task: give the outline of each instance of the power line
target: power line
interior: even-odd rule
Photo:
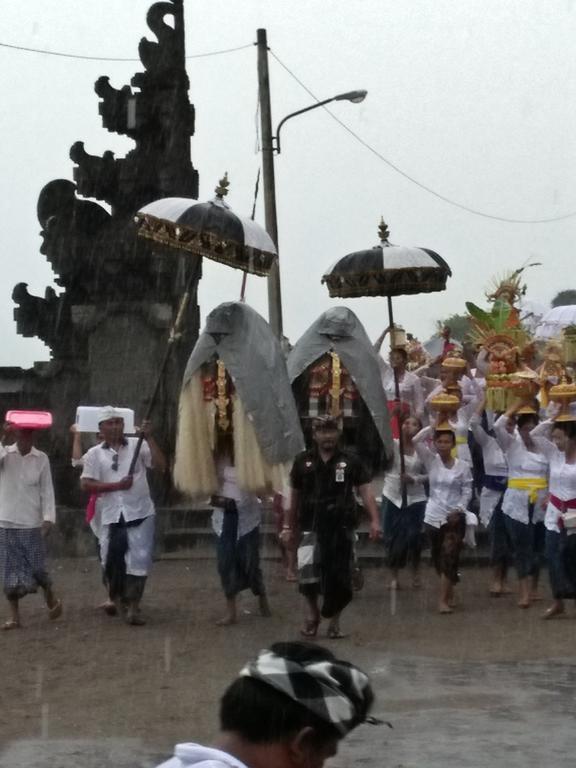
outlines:
[[[0,42],[0,47],[21,51],[53,56],[75,59],[95,61],[122,62],[141,62],[140,58],[107,57],[78,54],[28,47]],[[184,58],[188,59],[201,58],[230,53],[253,47],[253,43],[240,46],[213,51],[189,55]]]
[[[329,109],[325,105],[323,109],[345,130],[363,146],[374,155],[400,175],[426,192],[448,204],[477,216],[506,223],[521,224],[540,224],[557,222],[576,217],[576,211],[551,217],[536,219],[526,219],[510,218],[487,213],[458,202],[438,192],[404,171],[397,165],[383,155],[366,141]],[[291,69],[270,49],[270,54],[287,73],[318,103],[321,99],[315,95]]]

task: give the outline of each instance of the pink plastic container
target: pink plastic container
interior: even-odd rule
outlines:
[[[6,413],[5,421],[12,425],[16,429],[49,429],[52,425],[52,415],[50,412],[38,411],[27,411],[11,410]]]

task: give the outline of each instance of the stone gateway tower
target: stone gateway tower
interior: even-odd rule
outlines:
[[[170,0],[152,4],[146,20],[157,41],[141,39],[138,52],[145,71],[135,73],[130,84],[116,89],[104,75],[94,84],[104,129],[132,138],[135,147],[122,159],[109,152],[99,156],[90,155],[80,140],[70,149],[74,181],[59,179],[49,182],[40,192],[37,209],[43,242],[41,250],[53,267],[61,294],[48,287],[43,298],[28,294],[26,283],[19,283],[13,290],[17,331],[24,336],[38,336],[51,348],[51,362],[37,364],[25,374],[20,403],[50,409],[54,414],[53,445],[49,447],[62,500],[66,502],[69,455],[68,427],[73,421],[77,404],[115,404],[135,408],[137,419],[143,416],[165,349],[168,333],[191,268],[190,255],[169,253],[149,241],[137,237],[134,215],[142,205],[166,196],[198,197],[198,175],[190,159],[190,138],[194,132],[194,108],[188,98],[189,82],[185,67],[183,0]],[[175,347],[175,352],[164,381],[154,419],[161,428],[160,439],[169,450],[174,437],[177,399],[185,361],[198,334],[198,307],[195,300],[188,305],[182,340]]]

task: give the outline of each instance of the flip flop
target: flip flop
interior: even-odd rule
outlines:
[[[21,628],[21,624],[18,622],[14,620],[7,620],[2,626],[2,630],[7,631],[13,630]]]
[[[48,615],[51,620],[55,620],[61,616],[63,609],[62,602],[59,598],[52,607],[48,609]]]

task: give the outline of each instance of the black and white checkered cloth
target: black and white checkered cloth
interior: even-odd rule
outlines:
[[[373,700],[373,695],[368,676],[363,672],[347,662],[334,659],[330,661],[313,661],[301,664],[282,657],[269,650],[262,650],[255,661],[250,662],[240,671],[240,676],[249,676],[268,684],[308,709],[322,720],[332,725],[344,736],[359,724],[366,721],[368,712]]]

